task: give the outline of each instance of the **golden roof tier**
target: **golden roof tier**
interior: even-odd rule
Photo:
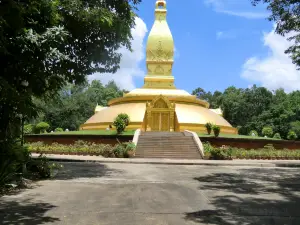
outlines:
[[[205,124],[209,122],[221,126],[221,133],[237,134],[237,130],[230,125],[223,117],[220,109],[212,110],[207,102],[199,99],[184,90],[176,89],[172,72],[172,68],[174,61],[174,41],[166,20],[166,1],[159,0],[156,3],[154,24],[151,30],[148,38],[146,54],[147,74],[144,79],[144,87],[135,89],[126,94],[121,97],[110,100],[107,107],[97,106],[95,110],[95,114],[81,126],[81,130],[95,130],[99,129],[104,130],[112,126],[114,119],[121,113],[125,113],[129,115],[130,119],[130,123],[127,130],[141,129],[145,131],[180,131],[189,130],[199,132],[206,132]]]

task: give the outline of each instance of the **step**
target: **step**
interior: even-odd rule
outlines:
[[[142,156],[138,157],[140,156],[135,156],[135,158],[163,158],[170,159],[170,157],[166,156]],[[201,157],[189,157],[186,156],[182,157],[171,157],[174,159],[198,159]]]
[[[135,158],[166,158],[187,159],[200,159],[201,157],[196,143],[194,140],[193,136],[185,136],[185,132],[142,132],[140,136],[137,145]]]
[[[186,150],[182,149],[178,149],[174,150],[170,149],[161,149],[147,148],[149,149],[142,148],[138,148],[137,151],[141,150],[139,151],[150,152],[159,152],[157,153],[162,152],[181,152],[186,154],[187,153],[191,151],[198,151],[198,149],[196,148],[191,148]]]
[[[184,133],[180,132],[143,132],[139,135],[142,136],[184,136]]]

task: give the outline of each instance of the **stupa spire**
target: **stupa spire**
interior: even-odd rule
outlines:
[[[155,20],[152,28],[148,37],[146,54],[147,74],[144,80],[144,88],[175,89],[174,82],[174,78],[172,74],[172,68],[174,60],[174,43],[173,38],[166,19],[167,11],[167,4],[165,0],[157,0],[155,6]]]

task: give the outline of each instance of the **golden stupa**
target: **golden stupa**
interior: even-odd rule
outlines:
[[[118,114],[125,113],[129,115],[130,119],[130,123],[127,129],[130,130],[140,129],[144,131],[182,131],[187,130],[199,132],[206,132],[204,125],[208,122],[221,126],[221,133],[229,133],[234,134],[238,131],[230,125],[222,116],[221,110],[211,110],[207,102],[199,99],[185,91],[177,89],[174,84],[174,78],[172,74],[172,69],[174,61],[174,43],[172,35],[166,20],[166,1],[160,0],[156,2],[155,17],[155,21],[148,38],[146,53],[147,74],[144,79],[144,87],[136,89],[126,94],[119,98],[113,99],[108,103],[108,107],[97,106],[95,110],[95,114],[81,126],[81,130],[104,130],[110,127]]]

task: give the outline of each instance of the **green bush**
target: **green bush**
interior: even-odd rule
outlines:
[[[119,158],[123,158],[124,156],[125,151],[125,147],[121,144],[117,144],[114,148],[113,150],[115,157]]]
[[[103,157],[110,158],[114,158],[115,156],[114,152],[113,151],[113,147],[109,145],[104,145],[102,149],[101,154]]]
[[[126,127],[127,126],[128,126],[130,122],[130,119],[128,115],[124,113],[120,113],[122,114],[118,114],[118,116],[116,117],[118,117],[124,121]]]
[[[62,167],[63,166],[56,163],[51,163],[47,158],[47,157],[42,154],[40,154],[40,155],[37,159],[33,159],[27,163],[27,168],[29,172],[35,173],[41,178],[50,178],[53,174],[53,170],[56,169],[61,169]]]
[[[272,137],[273,135],[273,129],[270,127],[264,127],[262,130],[262,135],[268,137]]]
[[[228,147],[224,146],[223,148],[216,148],[212,146],[211,146],[208,142],[203,144],[205,156],[207,158],[216,160],[229,159],[235,158],[242,159],[300,159],[300,150],[291,150],[283,149],[279,150],[274,148],[273,144],[268,144],[263,147],[265,148],[257,149],[251,149],[251,150],[240,148],[236,148]]]
[[[24,126],[24,134],[30,134],[34,133],[34,125],[32,124],[27,124],[25,125]]]
[[[113,124],[116,128],[118,134],[120,134],[125,130],[126,126],[125,122],[124,121],[124,120],[119,117],[118,117],[114,120]]]
[[[36,131],[39,133],[45,133],[50,127],[51,126],[47,123],[45,122],[42,122],[38,123],[35,127]]]
[[[210,146],[212,145],[208,142],[203,144],[204,150],[204,155],[210,159],[217,160],[225,160],[232,159],[232,149],[231,147],[225,148],[221,148]]]
[[[56,127],[55,132],[63,132],[63,128],[57,128]]]
[[[213,125],[212,130],[213,128],[214,136],[217,137],[218,137],[220,133],[220,129],[221,130],[219,126],[215,125]]]
[[[216,160],[228,160],[232,159],[232,149],[230,148],[227,149],[223,148],[212,148],[211,150],[209,159]]]
[[[209,156],[213,148],[209,142],[205,142],[204,144],[203,142],[204,154]]]
[[[296,140],[298,138],[297,135],[294,131],[289,131],[287,137],[288,140]]]
[[[125,144],[124,142],[125,148],[124,157],[127,158],[128,158],[134,155],[136,149],[136,145],[132,142],[126,142]]]
[[[249,132],[249,136],[258,136],[258,132],[256,130],[252,130]]]
[[[299,139],[300,137],[300,121],[295,121],[289,124],[291,125],[291,130],[293,130],[296,134]]]
[[[1,155],[0,160],[0,188],[6,184],[7,183],[23,175],[23,171],[24,173],[23,168],[30,159],[30,154],[27,147],[26,146],[22,146],[12,140],[8,140],[0,142]]]
[[[210,135],[212,130],[213,125],[212,124],[208,122],[208,123],[205,124],[205,125],[208,135]]]
[[[273,137],[275,139],[281,139],[281,137],[279,133],[275,133]]]

